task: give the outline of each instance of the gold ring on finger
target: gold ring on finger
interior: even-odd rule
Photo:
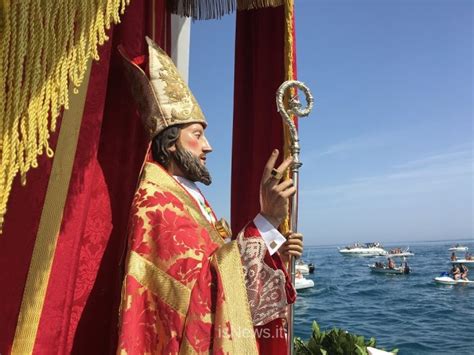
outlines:
[[[283,176],[282,173],[280,173],[277,169],[273,168],[271,172],[271,178],[278,180],[281,180],[282,176]]]

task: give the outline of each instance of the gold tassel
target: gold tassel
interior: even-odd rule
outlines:
[[[98,59],[98,46],[103,44],[108,38],[106,32],[112,22],[118,23],[130,0],[102,0],[88,1],[66,0],[0,0],[0,156],[0,234],[3,224],[13,180],[19,171],[22,184],[26,184],[26,174],[30,168],[38,166],[38,157],[45,152],[49,158],[54,155],[48,141],[51,132],[55,132],[57,119],[62,109],[69,106],[68,88],[71,83],[76,88],[82,83],[89,58]]]

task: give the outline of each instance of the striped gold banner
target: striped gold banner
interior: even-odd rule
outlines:
[[[70,87],[69,94],[71,99],[69,109],[64,112],[52,168],[32,257],[28,273],[12,348],[12,354],[31,354],[33,351],[50,275],[63,216],[77,145],[85,103],[91,68],[91,60],[89,60],[84,80],[77,94],[73,94],[74,88]]]

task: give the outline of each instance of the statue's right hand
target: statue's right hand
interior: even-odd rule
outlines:
[[[260,186],[260,214],[264,217],[276,228],[277,228],[288,214],[289,198],[296,192],[296,188],[293,183],[292,179],[281,181],[281,177],[292,163],[294,158],[289,157],[282,162],[277,168],[274,168],[279,154],[278,150],[275,148],[265,166]]]

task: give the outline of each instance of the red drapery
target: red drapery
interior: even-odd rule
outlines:
[[[246,11],[238,11],[237,18],[235,60],[233,141],[232,154],[232,186],[231,217],[233,230],[240,230],[246,222],[254,217],[259,212],[259,185],[264,166],[274,148],[279,148],[281,157],[283,149],[283,126],[281,116],[276,110],[275,97],[276,91],[285,79],[284,42],[284,33],[285,19],[284,6]]]
[[[284,135],[282,119],[276,108],[275,95],[278,88],[284,81],[296,78],[296,67],[294,39],[294,25],[285,36],[286,21],[285,6],[237,12],[234,90],[234,107],[232,163],[231,219],[233,230],[239,230],[259,212],[259,185],[264,166],[274,148],[280,150],[280,162],[283,155],[284,145]],[[258,329],[256,333],[261,354],[286,354],[287,348],[286,341],[282,333],[277,331],[282,328],[281,319],[266,325],[267,330]],[[286,61],[288,49],[293,52],[292,62]],[[288,37],[292,37],[293,41],[289,47],[284,47]],[[272,334],[271,338],[263,334]]]
[[[146,52],[144,37],[155,35],[155,40],[165,49],[170,50],[170,18],[165,9],[165,0],[156,1],[153,8],[151,0],[133,0],[127,9],[119,24],[109,31],[110,40],[99,49],[100,61],[93,63],[70,183],[59,236],[37,333],[34,344],[34,352],[49,353],[114,353],[116,343],[116,332],[122,273],[121,261],[126,243],[126,231],[129,208],[145,153],[148,140],[140,122],[124,76],[119,56],[116,47],[120,42],[131,56],[140,55]],[[0,353],[7,354],[11,350],[25,285],[51,171],[52,161],[42,156],[38,167],[29,173],[27,186],[21,187],[19,177],[15,180],[8,207],[3,234],[0,238],[0,284],[4,286],[0,296]],[[53,148],[58,137],[55,133],[51,140]]]
[[[76,154],[59,237],[34,347],[34,352],[114,353],[117,312],[122,272],[120,263],[124,252],[128,210],[146,147],[147,141],[131,100],[116,49],[117,43],[122,43],[131,57],[145,53],[144,34],[152,35],[152,24],[155,24],[155,40],[163,47],[169,50],[169,18],[164,9],[165,0],[157,1],[153,14],[150,0],[134,0],[128,7],[121,24],[109,31],[110,40],[100,48],[100,61],[93,64]],[[232,182],[232,228],[237,231],[258,212],[258,185],[264,164],[273,148],[278,147],[281,152],[283,145],[282,121],[275,107],[275,91],[285,78],[284,57],[284,8],[280,7],[247,11],[237,13],[233,156],[232,169],[234,178]],[[4,232],[0,239],[0,281],[5,291],[0,293],[0,353],[9,353],[15,332],[22,297],[51,170],[52,162],[43,156],[40,160],[40,167],[29,173],[27,187],[21,187],[18,177],[13,186],[4,227]],[[57,135],[52,135],[51,146],[55,146]]]

